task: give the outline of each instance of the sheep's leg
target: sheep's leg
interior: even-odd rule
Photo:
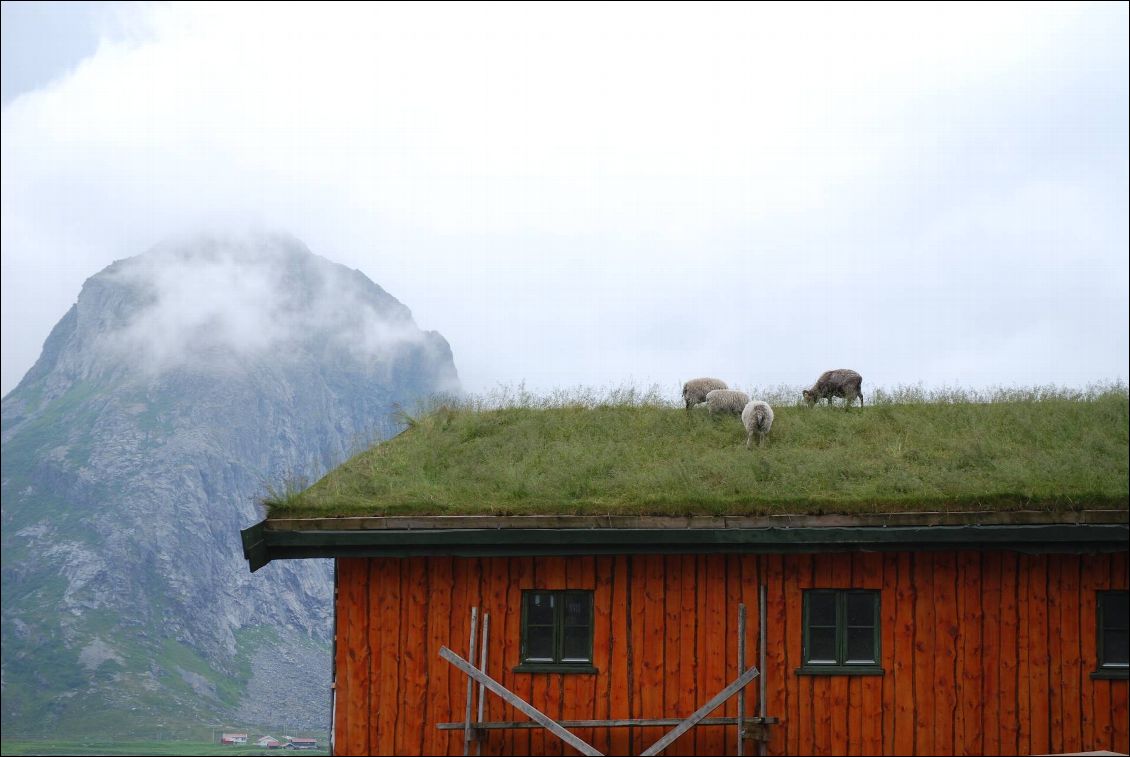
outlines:
[[[751,449],[752,439],[753,435],[753,431],[751,429],[747,434],[747,440],[746,445],[747,449]]]

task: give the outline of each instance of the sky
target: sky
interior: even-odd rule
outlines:
[[[715,375],[742,389],[811,383],[824,369],[854,368],[869,386],[1073,386],[1128,379],[1129,5],[1104,4],[339,4],[3,3],[0,231],[2,394],[15,387],[90,275],[176,235],[201,231],[256,230],[293,234],[319,255],[361,271],[410,308],[419,327],[440,332],[451,344],[464,389],[475,393],[521,383],[535,391],[577,386],[657,385],[674,399],[686,378]]]

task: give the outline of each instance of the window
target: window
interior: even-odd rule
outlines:
[[[882,675],[880,651],[880,592],[873,590],[841,590],[819,589],[805,591],[803,597],[803,622],[802,665],[796,672],[802,675]]]
[[[596,673],[596,669],[592,666],[593,624],[592,591],[565,591],[525,590],[522,595],[520,662],[514,671],[523,672],[565,672]]]
[[[1092,678],[1125,679],[1130,678],[1130,616],[1130,591],[1099,591],[1097,595],[1097,636],[1098,669],[1092,673]]]

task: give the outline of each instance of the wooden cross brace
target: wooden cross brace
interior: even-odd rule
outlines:
[[[479,671],[465,660],[444,645],[439,652],[441,657],[449,662],[523,713],[544,727],[552,733],[583,754],[595,757],[603,757],[603,754],[586,742],[580,739],[543,713],[483,672]]]
[[[595,757],[603,757],[603,754],[586,742],[582,740],[485,673],[477,669],[444,645],[439,652],[441,657],[494,693],[581,753]],[[641,757],[658,754],[751,682],[760,674],[756,667],[750,667],[708,702],[682,721],[640,755]]]

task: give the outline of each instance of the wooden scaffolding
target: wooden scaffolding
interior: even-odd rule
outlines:
[[[585,728],[604,728],[671,727],[668,733],[639,754],[644,755],[659,755],[677,739],[695,726],[736,726],[736,755],[743,756],[746,740],[756,741],[759,755],[764,755],[769,726],[776,723],[778,719],[766,715],[766,687],[763,673],[766,657],[766,587],[762,585],[759,592],[759,666],[746,667],[746,606],[738,605],[737,677],[707,702],[687,717],[663,718],[638,718],[603,720],[554,720],[486,674],[490,615],[484,612],[482,618],[481,650],[478,668],[475,664],[480,622],[478,607],[472,608],[469,650],[467,660],[445,646],[440,649],[440,657],[468,676],[464,720],[437,724],[439,730],[463,730],[463,755],[468,755],[474,742],[476,755],[481,754],[481,741],[490,730],[543,728],[583,754],[597,756],[603,754],[573,733],[570,729]],[[527,721],[483,721],[486,691],[490,691],[531,719]],[[756,677],[759,681],[759,715],[746,717],[745,689]],[[736,694],[738,698],[738,713],[736,717],[706,717]],[[477,681],[477,716],[472,719]]]

